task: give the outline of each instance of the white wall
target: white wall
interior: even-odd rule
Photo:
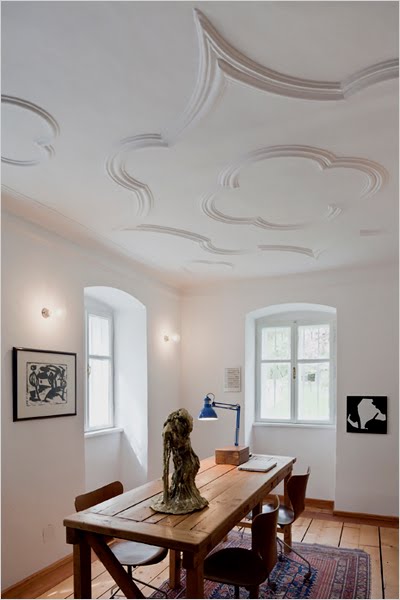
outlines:
[[[336,510],[388,515],[398,515],[398,267],[387,267],[329,272],[207,286],[185,293],[182,307],[182,394],[190,411],[196,417],[201,407],[202,399],[207,392],[214,392],[218,401],[239,402],[244,406],[246,380],[241,393],[223,393],[223,371],[225,367],[242,366],[242,375],[245,370],[245,317],[250,312],[273,304],[299,302],[323,304],[337,309],[337,430],[328,429],[276,427],[268,426],[254,427],[251,450],[258,452],[282,453],[297,456],[299,470],[309,463],[312,471],[307,496],[317,498],[334,499]],[[346,396],[360,394],[388,395],[389,421],[387,435],[346,434]],[[220,410],[218,422],[196,422],[193,434],[193,446],[201,457],[211,455],[216,447],[233,444],[234,417],[230,411]],[[244,442],[246,414],[242,420],[241,442]],[[247,392],[251,395],[251,384]]]
[[[84,287],[100,285],[113,287],[126,291],[145,305],[147,310],[148,365],[149,373],[148,397],[150,450],[148,457],[148,477],[160,476],[162,469],[162,426],[167,414],[179,407],[179,347],[164,343],[164,331],[180,331],[180,299],[174,291],[116,260],[104,251],[91,252],[15,217],[5,214],[2,223],[2,360],[2,589],[7,587],[71,552],[71,547],[65,544],[65,532],[62,522],[64,517],[74,512],[73,501],[75,496],[85,490],[85,455],[83,429]],[[77,352],[78,410],[77,416],[12,423],[11,355],[13,346]],[[112,466],[106,452],[112,447],[116,453],[115,440],[106,436],[95,441],[91,449],[104,455],[104,468],[111,476]],[[43,319],[40,313],[43,306],[62,308],[64,313],[60,318]],[[46,542],[42,539],[46,529]]]

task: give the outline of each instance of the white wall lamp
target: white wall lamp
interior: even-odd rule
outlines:
[[[52,315],[52,311],[48,308],[44,307],[41,312],[42,316],[42,317],[46,319],[51,317]]]
[[[41,311],[41,314],[44,319],[47,319],[51,317],[61,317],[64,311],[60,308],[55,309],[55,310],[47,308],[48,307],[43,307]]]
[[[171,341],[177,343],[181,340],[179,339],[181,339],[179,334],[175,333],[176,334],[168,335],[164,335],[164,341],[167,342]]]

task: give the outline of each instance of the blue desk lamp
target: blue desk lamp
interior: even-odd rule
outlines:
[[[213,407],[227,409],[236,411],[236,419],[235,440],[234,445],[239,446],[240,413],[240,405],[220,402],[215,402],[215,395],[212,393],[208,393],[204,400],[204,405],[199,415],[198,419],[203,420],[217,420],[218,416]],[[211,400],[210,396],[214,397]]]

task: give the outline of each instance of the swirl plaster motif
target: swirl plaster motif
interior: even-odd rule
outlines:
[[[225,267],[233,271],[234,267],[233,263],[228,262],[224,261],[220,261],[198,260],[193,260],[191,261],[182,269],[184,270],[191,273],[194,271],[189,267],[192,265],[198,265],[215,266],[219,267],[220,266]]]
[[[252,249],[225,249],[214,246],[208,237],[185,230],[164,226],[148,224],[143,224],[133,228],[124,228],[123,231],[138,231],[156,233],[167,234],[190,240],[199,244],[202,249],[213,254],[234,256],[235,255],[243,255],[255,253]],[[296,246],[282,245],[258,245],[256,250],[263,251],[281,251],[299,253],[310,257],[316,259],[320,253],[312,251],[311,249]]]
[[[168,136],[168,140],[176,139],[185,129],[204,116],[222,96],[227,81],[237,82],[266,92],[299,99],[323,101],[332,101],[343,100],[353,94],[379,82],[398,77],[398,59],[392,59],[369,66],[340,81],[322,81],[299,78],[281,73],[255,62],[226,41],[200,10],[194,8],[194,19],[198,37],[199,53],[199,66],[195,88],[182,117]]]
[[[117,150],[110,155],[106,160],[105,167],[107,173],[116,183],[134,193],[137,201],[137,205],[136,216],[144,217],[149,213],[153,206],[154,200],[150,187],[131,176],[126,169],[126,162],[127,154],[134,150],[149,148],[164,148],[169,146],[160,134],[143,134],[130,137],[123,140],[119,143]]]
[[[39,164],[45,159],[49,159],[53,157],[55,153],[54,147],[49,143],[54,140],[59,136],[60,130],[59,125],[52,115],[38,105],[23,99],[14,96],[2,95],[1,100],[2,104],[6,104],[17,107],[23,110],[26,110],[34,114],[44,121],[46,127],[50,130],[50,134],[41,138],[33,140],[33,144],[38,148],[41,154],[41,158],[30,160],[22,160],[14,159],[1,155],[1,161],[7,164],[18,166],[34,166]]]
[[[258,248],[261,251],[272,251],[272,252],[276,251],[291,252],[305,255],[311,258],[316,259],[318,258],[322,251],[318,250],[319,251],[313,251],[312,249],[298,246],[284,245],[259,245]]]
[[[240,187],[240,173],[242,169],[254,163],[272,158],[304,158],[315,162],[321,170],[336,168],[348,168],[360,171],[366,176],[366,184],[359,197],[364,198],[374,195],[384,184],[388,178],[388,173],[384,167],[373,161],[355,157],[338,157],[331,152],[316,147],[297,145],[281,145],[263,148],[247,153],[221,171],[217,179],[219,186],[231,189],[236,189]],[[201,209],[205,215],[217,221],[229,224],[238,224],[253,225],[263,229],[287,231],[292,230],[304,229],[319,222],[331,221],[342,213],[342,209],[334,205],[328,205],[326,214],[320,219],[302,223],[284,224],[273,223],[259,216],[247,217],[234,217],[219,211],[216,207],[216,199],[217,189],[201,197]]]

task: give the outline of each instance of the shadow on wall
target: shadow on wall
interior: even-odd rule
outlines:
[[[114,336],[113,342],[114,362],[114,404],[115,426],[124,429],[118,436],[119,450],[115,456],[115,460],[108,464],[108,480],[117,479],[122,481],[126,490],[141,484],[147,480],[148,464],[148,406],[147,383],[147,324],[146,307],[134,297],[124,291],[109,287],[98,286],[85,288],[85,307],[105,309],[112,313]],[[93,488],[93,473],[98,473],[99,486],[104,484],[104,453],[98,448],[99,453],[86,452],[86,472],[91,474],[91,484]],[[103,451],[107,450],[107,436],[98,437],[96,443],[104,446]],[[92,438],[86,438],[86,445],[90,444]]]

